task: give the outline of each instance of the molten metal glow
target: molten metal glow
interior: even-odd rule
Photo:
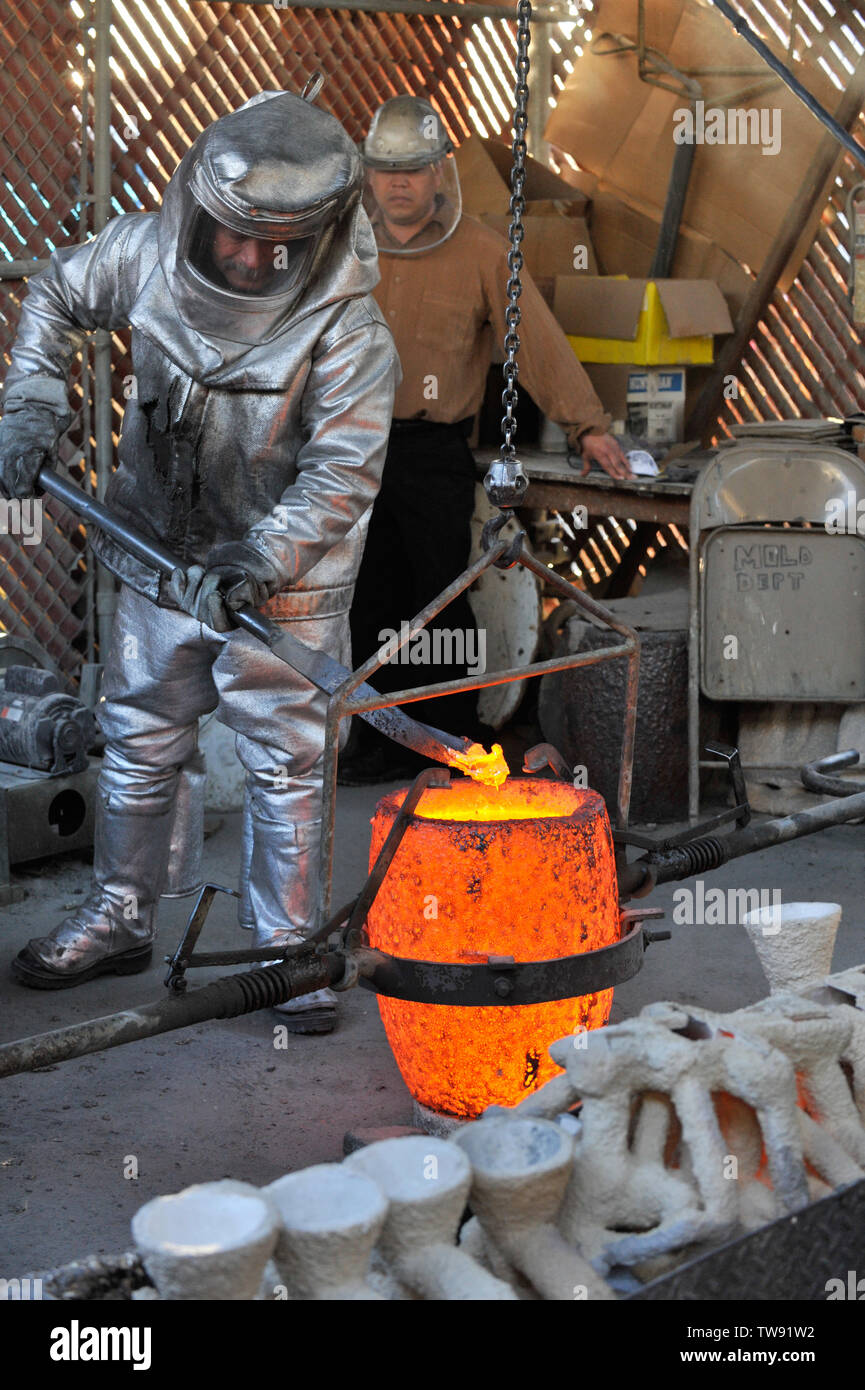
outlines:
[[[473,743],[466,754],[454,753],[450,765],[457,768],[478,783],[498,789],[508,778],[510,769],[504,757],[502,747],[496,743],[488,754],[481,744]]]
[[[414,814],[420,818],[450,822],[473,821],[507,821],[569,816],[574,811],[574,798],[570,787],[545,781],[522,778],[511,778],[504,792],[466,782],[444,789],[429,788],[422,797]]]
[[[425,791],[370,912],[367,923],[371,943],[394,955],[417,959],[478,963],[493,955],[509,955],[518,961],[553,959],[608,944],[619,938],[618,898],[612,838],[604,803],[596,793],[540,779],[511,778],[496,792],[467,781]],[[475,1118],[490,1104],[514,1105],[559,1072],[546,1051],[552,1041],[573,1032],[575,1046],[586,1045],[580,1035],[605,1023],[612,1003],[612,989],[595,994],[547,1004],[484,1008],[415,1004],[379,997],[379,1007],[391,1047],[409,1090],[424,1106],[463,1118]],[[405,795],[404,788],[380,800],[373,822],[371,861],[376,857]]]

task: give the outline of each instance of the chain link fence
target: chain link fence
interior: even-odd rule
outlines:
[[[54,248],[88,236],[87,206],[81,193],[88,181],[86,165],[88,142],[85,126],[86,36],[72,8],[52,0],[46,6],[7,0],[2,25],[5,54],[0,76],[0,140],[3,150],[0,213],[0,264],[5,261],[0,289],[0,341],[5,373],[26,287],[24,272],[48,257]],[[91,587],[82,528],[60,505],[49,500],[32,515],[33,528],[18,526],[12,507],[4,515],[5,530],[0,535],[0,626],[7,632],[35,640],[70,678],[75,676],[83,660],[91,659],[94,643]],[[91,396],[88,362],[77,361],[70,382],[71,422],[60,443],[60,458],[74,477],[82,478]]]
[[[361,139],[377,106],[394,94],[428,89],[456,143],[477,127],[490,135],[507,129],[513,47],[510,9],[482,23],[494,42],[481,73],[472,70],[471,24],[455,14],[408,15],[293,7],[280,3],[215,4],[194,0],[6,0],[0,27],[8,56],[0,71],[0,147],[3,151],[0,222],[0,352],[6,374],[27,277],[56,247],[87,239],[112,215],[158,209],[166,183],[187,147],[205,126],[263,90],[301,90],[316,68],[327,78],[318,103],[333,111],[354,139]],[[1,534],[0,630],[36,640],[69,678],[76,678],[83,663],[99,660],[100,613],[111,613],[111,584],[99,583],[87,553],[84,528],[60,505],[48,500],[42,510],[42,543],[25,545],[20,535]],[[128,334],[114,334],[110,346],[110,378],[94,367],[92,346],[76,364],[70,382],[71,423],[60,444],[60,462],[74,479],[96,493],[103,490],[122,417],[125,381],[131,373]],[[98,110],[107,86],[99,82],[104,57],[94,36],[100,23],[110,23],[110,87],[108,113]],[[110,395],[110,409],[97,450],[100,388]]]
[[[29,271],[60,245],[85,240],[112,215],[158,209],[166,183],[189,144],[207,124],[263,90],[300,90],[317,68],[327,79],[318,101],[342,122],[353,139],[361,139],[376,108],[394,94],[427,91],[457,145],[470,134],[510,136],[514,85],[515,5],[507,4],[497,15],[461,17],[459,2],[443,13],[370,13],[360,9],[295,8],[288,0],[235,4],[182,0],[5,0],[0,24],[5,56],[0,71],[0,346],[5,374]],[[778,414],[849,412],[864,400],[860,336],[851,329],[844,284],[848,237],[842,199],[859,173],[844,163],[816,242],[788,295],[775,294],[743,361],[743,401],[719,413],[722,432],[736,419]],[[41,544],[0,531],[0,630],[36,640],[71,680],[100,655],[113,588],[89,563],[84,528],[57,503],[44,503]],[[110,470],[131,367],[127,334],[91,346],[74,368],[70,385],[71,423],[59,446],[61,465],[89,489],[101,493]],[[860,57],[865,24],[859,5],[847,7],[828,35],[799,12],[798,25],[805,39],[824,45],[827,64],[841,86]],[[551,102],[562,88],[583,20],[551,27]],[[750,2],[741,7],[759,28],[759,6]]]

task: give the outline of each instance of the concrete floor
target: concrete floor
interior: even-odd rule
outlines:
[[[171,1034],[0,1082],[0,1274],[10,1279],[91,1253],[115,1253],[130,1247],[129,1218],[144,1201],[198,1181],[230,1176],[260,1185],[307,1164],[341,1159],[343,1132],[357,1126],[411,1123],[411,1102],[387,1044],[373,995],[359,989],[342,996],[337,1032],[320,1038],[290,1038],[286,1050],[274,1049],[274,1016],[269,1011]],[[161,955],[175,943],[189,907],[181,903],[167,904],[160,915],[160,956],[147,973],[127,979],[107,978],[68,992],[41,994],[14,985],[4,965],[31,936],[46,933],[85,891],[90,869],[82,858],[65,857],[18,872],[29,896],[0,913],[3,964],[0,970],[0,1040],[6,1041],[158,998],[163,993]],[[650,947],[642,973],[616,990],[612,1022],[634,1014],[647,1002],[667,998],[724,1010],[752,1002],[767,992],[752,948],[741,926],[673,926],[670,921],[675,884],[657,890],[649,901],[667,909],[673,939]],[[783,900],[832,900],[844,905],[834,968],[845,968],[865,960],[862,825],[839,828],[732,863],[706,879],[706,886],[780,890]],[[334,901],[343,902],[356,892],[365,874],[370,815],[385,788],[340,790]],[[233,887],[237,876],[239,815],[228,815],[205,847],[205,873]],[[215,904],[204,937],[209,950],[249,941],[234,925],[231,899]],[[135,1159],[138,1178],[128,1175]]]

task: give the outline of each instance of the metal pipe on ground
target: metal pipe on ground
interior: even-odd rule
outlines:
[[[754,824],[721,837],[703,836],[682,845],[656,851],[619,869],[620,896],[623,901],[635,896],[643,896],[657,884],[684,879],[698,873],[712,870],[736,858],[865,817],[865,790],[852,794],[846,793],[822,805],[802,810],[791,815]]]
[[[341,981],[344,971],[344,956],[336,953],[318,954],[312,949],[268,968],[238,972],[184,994],[168,996],[162,1000],[9,1043],[0,1047],[0,1078],[43,1067],[215,1019],[229,1019],[284,1002]]]
[[[269,968],[235,973],[187,994],[173,995],[159,1001],[0,1046],[0,1078],[38,1069],[67,1060],[214,1019],[232,1018],[283,1002],[325,986],[343,983],[347,967],[351,973],[345,984],[356,983],[359,976],[374,975],[380,956],[363,948],[349,952],[335,951],[319,954],[312,944]],[[630,865],[620,865],[618,877],[621,900],[650,891],[656,884],[680,879],[721,866],[730,860],[833,826],[865,818],[865,791],[859,791],[788,816],[745,827],[721,838],[705,836],[685,844],[655,851]],[[852,755],[836,755],[832,767],[851,765]],[[194,962],[201,965],[208,962],[204,955]]]

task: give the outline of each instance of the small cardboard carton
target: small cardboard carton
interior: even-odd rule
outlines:
[[[683,439],[686,392],[685,370],[681,368],[649,368],[644,370],[631,370],[628,376],[626,425],[629,433],[654,445],[671,445]]]
[[[701,364],[712,363],[714,355],[713,334],[732,332],[733,324],[719,286],[708,280],[648,280],[619,277],[567,277],[556,277],[553,304],[554,313],[581,362],[634,364],[639,366]]]
[[[587,363],[585,369],[606,411],[611,415],[614,425],[620,422],[631,434],[665,444],[681,442],[685,436],[684,428],[711,371],[709,366],[696,366],[674,372],[667,368],[647,368],[626,364],[599,364]],[[681,382],[661,379],[675,375],[681,377]],[[682,387],[684,391],[684,401],[679,398]]]
[[[580,176],[581,185],[591,197],[589,228],[601,275],[649,276],[660,232],[661,220],[657,212],[603,191],[592,176]],[[678,280],[711,280],[719,286],[734,320],[738,319],[754,284],[754,277],[709,238],[688,228],[680,228],[669,277]]]

